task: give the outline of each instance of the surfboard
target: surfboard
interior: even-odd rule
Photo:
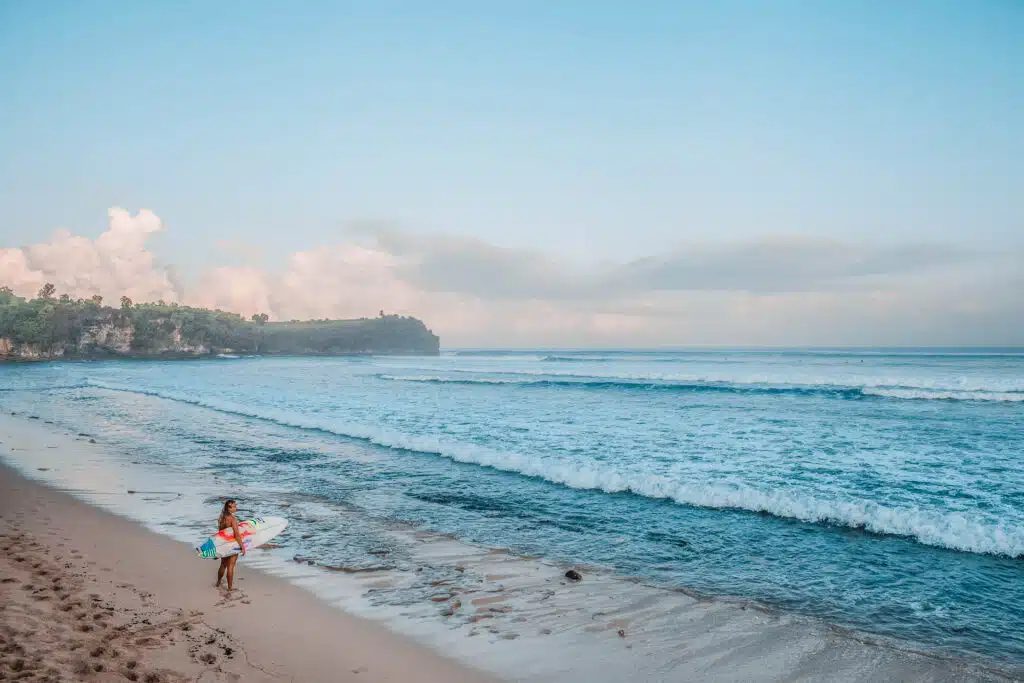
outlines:
[[[266,543],[284,531],[289,523],[285,518],[272,516],[252,518],[239,522],[238,526],[242,541],[247,551],[260,546]],[[231,528],[227,528],[220,531],[206,539],[203,543],[195,548],[197,555],[204,559],[222,559],[239,553],[241,548]]]

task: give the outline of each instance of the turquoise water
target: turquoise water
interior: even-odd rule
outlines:
[[[409,521],[474,542],[594,566],[662,585],[753,599],[848,626],[911,640],[928,649],[982,657],[1022,671],[1024,658],[1024,351],[954,351],[450,352],[434,358],[274,359],[249,358],[188,362],[107,362],[0,366],[0,405],[99,436],[139,461],[172,468],[193,481],[246,488],[251,496],[354,508],[374,518]],[[380,565],[372,550],[388,543],[369,529],[308,549],[329,561]],[[315,522],[299,505],[290,514],[296,533]]]

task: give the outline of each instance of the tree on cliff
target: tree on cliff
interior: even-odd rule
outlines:
[[[236,314],[173,304],[135,303],[127,296],[121,297],[121,310],[101,305],[102,297],[75,300],[68,297],[57,301],[48,288],[40,292],[47,296],[29,300],[16,296],[10,288],[0,287],[0,341],[0,348],[9,349],[0,359],[40,359],[123,356],[165,357],[167,353],[188,356],[221,353],[250,353],[292,355],[324,355],[378,353],[411,353],[438,354],[440,340],[420,321],[410,317],[388,315],[381,318],[280,322],[271,323],[266,313],[256,313],[248,320]],[[131,352],[105,342],[97,329],[131,326]]]
[[[39,299],[47,300],[52,298],[56,290],[55,286],[51,283],[45,283],[43,287],[39,290],[38,295]]]

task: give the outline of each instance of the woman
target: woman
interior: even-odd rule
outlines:
[[[219,517],[218,524],[218,531],[231,528],[234,537],[239,543],[241,555],[245,556],[246,552],[235,516],[237,505],[235,500],[229,499],[225,503]],[[215,587],[219,588],[226,572],[227,578],[227,588],[228,592],[232,591],[233,585],[234,567],[240,555],[233,555],[221,559],[217,580]]]

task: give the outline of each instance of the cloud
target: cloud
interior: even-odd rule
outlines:
[[[477,295],[498,299],[597,299],[655,291],[735,291],[768,293],[837,290],[871,287],[888,278],[923,272],[970,261],[975,255],[953,247],[925,244],[886,246],[856,245],[799,236],[785,236],[742,243],[692,245],[622,264],[615,264],[579,271],[534,250],[505,248],[472,239],[446,236],[423,238],[388,229],[363,228],[358,233],[374,237],[377,247],[401,257],[399,272],[402,278],[425,290]]]
[[[573,272],[541,252],[534,250],[506,248],[470,238],[443,235],[422,237],[390,229],[375,229],[371,227],[360,230],[358,234],[370,237],[374,248],[396,256],[395,270],[398,276],[423,290],[480,296],[490,299],[509,299],[514,300],[575,298],[589,295],[589,290],[594,287],[593,274]]]
[[[279,269],[224,264],[206,271],[190,283],[179,282],[172,268],[161,264],[145,243],[164,226],[151,211],[109,210],[109,229],[93,241],[59,229],[50,241],[18,249],[0,249],[0,283],[30,297],[47,281],[76,298],[99,294],[114,301],[124,293],[137,301],[161,299],[243,313],[267,312],[276,320],[373,316],[380,310],[420,317],[440,335],[445,346],[566,346],[934,344],[1024,344],[1024,278],[1020,253],[984,254],[933,244],[887,245],[850,244],[805,237],[783,236],[741,243],[689,245],[631,262],[579,268],[536,250],[507,248],[464,237],[412,235],[380,224],[362,224],[349,232],[346,242],[292,253]],[[222,243],[225,258],[255,253],[246,244]]]
[[[95,240],[77,236],[64,229],[57,230],[49,242],[29,246],[22,249],[0,249],[0,282],[10,287],[20,295],[33,296],[45,282],[53,283],[59,291],[77,297],[87,297],[97,294],[109,299],[116,299],[123,295],[142,301],[177,300],[179,293],[173,283],[171,274],[157,264],[154,254],[145,248],[145,243],[150,236],[163,230],[162,221],[150,211],[144,209],[134,216],[122,209],[113,208],[108,211],[108,229]]]
[[[884,279],[922,272],[967,261],[972,255],[947,246],[923,244],[890,246],[855,245],[804,237],[785,237],[728,245],[704,245],[678,250],[667,255],[644,258],[627,264],[610,276],[615,286],[640,290],[738,291],[770,293],[838,290],[871,286]]]

